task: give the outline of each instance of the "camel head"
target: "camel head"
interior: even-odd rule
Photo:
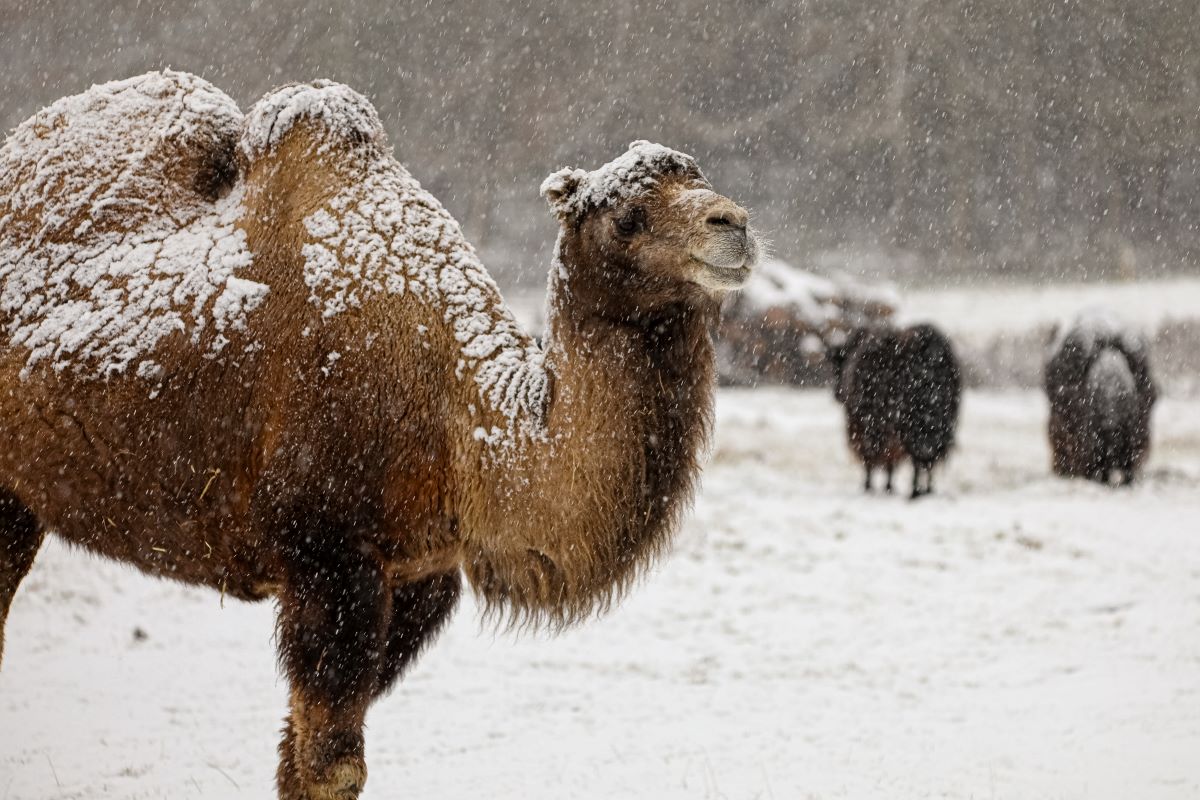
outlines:
[[[710,302],[745,283],[757,261],[760,249],[757,237],[748,226],[748,213],[732,201],[715,192],[690,156],[650,142],[637,141],[620,157],[594,171],[566,168],[549,176],[540,189],[562,224],[558,255],[572,294],[604,311],[627,306],[643,311],[683,301]]]

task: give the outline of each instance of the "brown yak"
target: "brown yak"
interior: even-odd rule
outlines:
[[[325,82],[285,87],[265,96],[244,116],[226,95],[194,76],[165,71],[100,86],[46,108],[14,131],[0,155],[0,624],[46,533],[157,575],[206,586],[243,600],[277,599],[279,657],[292,689],[278,772],[280,798],[356,798],[364,782],[363,715],[445,623],[460,594],[460,572],[488,608],[515,621],[561,626],[605,608],[665,547],[691,495],[711,419],[715,361],[708,331],[723,295],[746,280],[759,249],[743,209],[713,191],[691,157],[644,141],[598,171],[561,170],[541,187],[562,225],[549,280],[549,330],[543,347],[518,327],[455,221],[395,160],[370,102],[342,85]]]

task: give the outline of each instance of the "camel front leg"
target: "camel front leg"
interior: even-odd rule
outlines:
[[[278,787],[280,800],[355,800],[366,781],[363,728],[367,707],[376,693],[386,642],[385,638],[391,603],[390,592],[380,567],[336,531],[326,530],[293,538],[297,544],[288,550],[285,580],[281,591],[278,636],[281,662],[291,684],[290,710],[280,748]]]
[[[461,591],[461,576],[455,571],[396,586],[392,591],[391,618],[384,658],[376,692],[381,695],[389,690],[427,645],[431,643],[445,626],[457,604]]]
[[[44,537],[44,532],[31,511],[19,501],[15,495],[5,489],[0,489],[0,661],[2,661],[4,645],[4,630],[9,608],[20,583],[29,571]]]

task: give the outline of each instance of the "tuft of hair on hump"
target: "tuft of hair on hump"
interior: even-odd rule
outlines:
[[[270,154],[300,123],[307,123],[316,137],[315,146],[318,154],[331,149],[366,145],[382,149],[387,146],[387,139],[376,109],[367,98],[343,84],[327,80],[317,80],[310,83],[287,84],[264,95],[246,114],[238,150],[243,160],[250,162]]]
[[[590,172],[575,168],[561,169],[547,177],[541,185],[540,193],[560,218],[582,217],[594,209],[610,206],[645,194],[654,188],[663,177],[679,176],[707,182],[692,156],[643,139],[631,143],[628,150],[617,158]]]

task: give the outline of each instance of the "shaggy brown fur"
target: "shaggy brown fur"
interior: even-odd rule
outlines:
[[[249,115],[239,143],[217,126],[185,142],[166,138],[141,164],[158,165],[156,211],[185,220],[234,188],[245,192],[238,224],[254,261],[237,275],[271,289],[242,328],[181,330],[159,341],[151,354],[162,369],[151,385],[128,369],[102,378],[32,360],[27,348],[0,338],[0,622],[45,530],[96,553],[246,600],[277,598],[280,661],[293,689],[281,750],[279,793],[288,800],[356,797],[365,779],[362,727],[368,704],[391,686],[446,621],[459,596],[459,569],[492,609],[535,623],[568,624],[606,607],[664,548],[691,495],[711,417],[714,357],[708,332],[724,289],[738,285],[756,255],[743,210],[714,192],[686,156],[658,162],[645,190],[600,195],[580,170],[560,173],[543,188],[563,224],[550,286],[551,323],[544,353],[512,324],[492,283],[467,263],[463,270],[472,322],[506,334],[499,356],[545,358],[523,383],[496,384],[524,402],[515,416],[484,400],[454,316],[436,305],[411,273],[404,291],[363,291],[337,314],[323,313],[305,276],[319,209],[355,211],[338,199],[384,174],[410,180],[392,157],[371,107],[351,92],[287,117],[279,103],[331,88],[321,83],[269,95]],[[429,257],[473,258],[452,220],[426,195],[412,195],[401,213],[367,226],[383,242],[400,241],[411,213],[433,218]],[[358,261],[365,275],[373,257],[341,244],[338,262]],[[11,202],[27,233],[40,225],[39,208],[20,210]],[[78,218],[61,226],[62,242],[81,231]],[[21,320],[0,310],[0,330],[14,330]]]

